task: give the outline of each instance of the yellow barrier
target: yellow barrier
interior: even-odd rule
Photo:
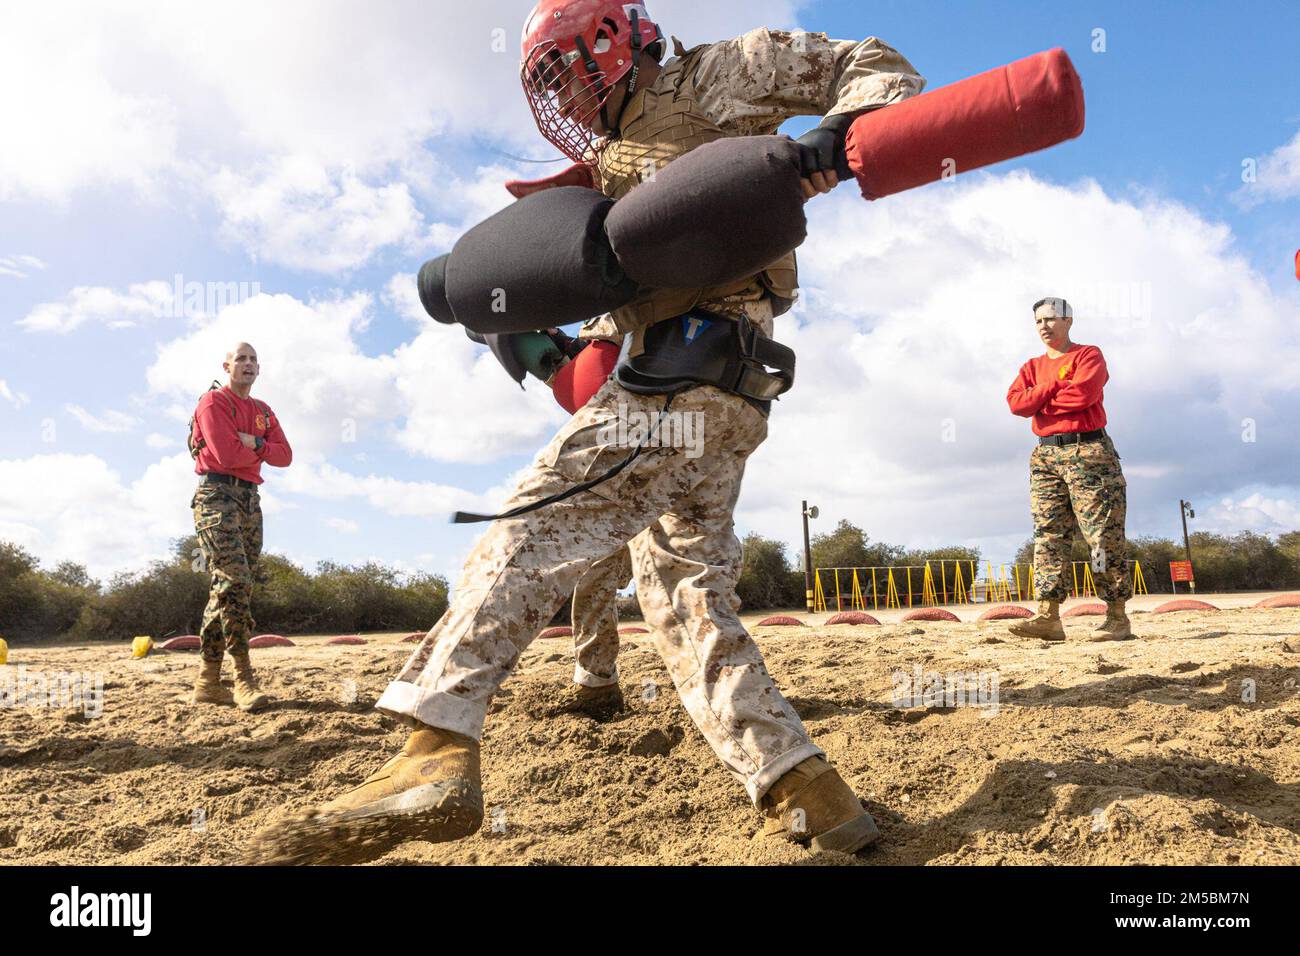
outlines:
[[[982,602],[1036,601],[1036,577],[1033,565],[985,563],[986,578],[979,580],[977,562],[940,560],[938,576],[934,569],[935,561],[927,560],[923,565],[822,568],[814,570],[813,609],[820,612],[830,609],[825,584],[834,585],[836,611],[849,609],[868,611],[864,586],[868,583],[862,572],[870,571],[871,610],[949,604],[972,604]],[[1068,592],[1073,597],[1097,597],[1097,583],[1089,562],[1071,562]],[[1149,593],[1141,565],[1134,560],[1132,571],[1132,591],[1134,595]],[[916,583],[911,573],[914,569],[921,573],[921,581]],[[831,575],[826,583],[820,577],[822,570]],[[886,571],[886,581],[880,581],[877,571]],[[953,565],[951,577],[948,572],[948,563]]]
[[[1140,566],[1140,562],[1134,561],[1134,571],[1132,591],[1134,595],[1144,595],[1149,593]]]
[[[955,603],[971,603],[962,575],[960,563],[955,563],[954,592],[954,599]]]
[[[888,569],[886,607],[901,608],[901,604],[898,593],[893,574],[893,568]]]

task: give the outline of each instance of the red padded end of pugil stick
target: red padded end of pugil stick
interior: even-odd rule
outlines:
[[[845,138],[848,160],[866,199],[872,200],[937,181],[948,171],[961,173],[1044,149],[1082,134],[1086,115],[1081,81],[1064,49],[1049,50],[863,115],[852,124]]]

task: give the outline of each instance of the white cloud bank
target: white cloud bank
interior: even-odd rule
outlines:
[[[173,188],[207,197],[220,211],[223,235],[262,261],[325,274],[359,267],[384,249],[433,241],[439,245],[463,228],[468,184],[447,170],[458,154],[490,143],[505,155],[551,159],[556,154],[535,129],[518,81],[519,36],[530,2],[489,0],[455,6],[411,0],[359,4],[344,0],[240,0],[214,5],[131,0],[106,6],[53,1],[7,8],[0,53],[0,115],[6,146],[0,153],[0,200],[19,199],[65,204],[87,187],[129,187],[149,202],[170,202]],[[798,4],[789,0],[721,0],[708,4],[661,0],[653,8],[665,28],[695,42],[734,35],[755,24],[791,25]],[[554,167],[509,164],[513,171],[548,172]],[[432,211],[431,221],[417,211],[417,198]]]

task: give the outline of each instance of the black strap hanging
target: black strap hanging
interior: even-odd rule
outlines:
[[[484,515],[457,511],[452,518],[452,523],[459,524],[479,523],[518,517],[565,500],[593,488],[617,475],[639,457],[641,453],[657,435],[659,426],[672,403],[673,395],[669,395],[657,420],[649,435],[624,459],[596,478],[583,482],[564,491],[496,515]]]

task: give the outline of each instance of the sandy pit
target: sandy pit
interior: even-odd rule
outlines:
[[[689,723],[647,635],[626,636],[619,661],[629,711],[606,723],[546,711],[571,674],[571,649],[566,638],[534,642],[492,708],[484,739],[484,791],[489,813],[481,832],[456,844],[407,843],[381,863],[718,864],[1300,864],[1300,610],[1254,610],[1228,597],[1219,612],[1134,613],[1135,641],[1090,644],[1084,637],[1099,618],[1070,619],[1070,642],[1055,646],[1011,637],[1003,622],[974,623],[983,606],[957,609],[964,623],[902,623],[889,611],[882,626],[817,626],[755,630],[771,671],[818,741],[875,815],[885,840],[863,856],[821,855],[756,837],[761,819]],[[125,644],[13,647],[1,683],[23,672],[102,674],[102,714],[58,701],[0,709],[0,864],[219,864],[239,861],[251,835],[275,816],[332,797],[398,750],[406,731],[371,707],[412,646],[391,635],[371,637],[365,646],[327,646],[322,638],[299,638],[299,646],[253,651],[275,705],[258,715],[182,702],[198,666],[196,653],[157,653],[136,661]],[[910,674],[929,673],[996,675],[997,701],[973,706],[895,707],[896,673]]]

